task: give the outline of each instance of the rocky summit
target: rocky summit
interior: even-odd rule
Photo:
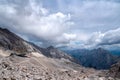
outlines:
[[[120,70],[120,64],[118,63],[113,65],[110,70],[96,70],[92,68],[86,68],[80,65],[75,62],[74,58],[67,54],[51,46],[47,48],[42,48],[31,43],[26,41],[15,34],[6,29],[4,29],[0,28],[0,80],[120,80],[120,74],[119,76]]]

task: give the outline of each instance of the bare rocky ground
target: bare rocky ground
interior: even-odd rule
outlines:
[[[44,56],[41,53],[40,55],[36,53],[37,54],[32,53],[30,54],[29,54],[25,57],[20,57],[15,55],[9,56],[1,56],[0,59],[0,80],[120,80],[120,79],[110,77],[105,75],[105,72],[107,71],[98,71],[93,69],[85,68],[69,61],[68,60],[60,59],[62,60],[56,59],[48,58]]]

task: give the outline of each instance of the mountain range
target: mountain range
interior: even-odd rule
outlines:
[[[97,69],[109,69],[111,66],[112,65],[119,61],[120,61],[120,56],[114,55],[109,51],[102,48],[97,48],[99,49],[86,50],[88,49],[83,49],[69,50],[64,51],[69,54],[73,57],[75,58],[73,59],[76,59],[78,63],[86,67],[91,67]]]
[[[115,56],[116,61],[114,63],[114,57],[108,53],[109,52],[101,48],[89,51],[90,55],[87,53],[88,51],[85,51],[79,50],[85,54],[81,54],[74,57],[74,55],[71,56],[71,54],[65,53],[65,52],[51,46],[47,48],[42,48],[38,46],[33,43],[26,41],[17,35],[7,29],[0,28],[0,80],[119,80],[120,78],[119,74],[120,72],[120,67],[119,62],[118,62],[116,57]],[[96,70],[98,66],[98,69],[101,69],[101,66],[107,68],[107,69],[109,68],[105,66],[109,64],[111,65],[114,64],[109,70]],[[87,68],[80,65],[84,65],[80,63],[79,64],[79,60],[84,62],[84,64],[86,64],[91,68]],[[103,63],[105,65],[99,64],[96,62]],[[81,55],[82,55],[86,58],[81,57]],[[96,65],[97,65],[96,69],[94,69]],[[69,51],[72,53],[74,52]],[[93,58],[92,60],[90,59]],[[92,53],[92,57],[91,55]]]

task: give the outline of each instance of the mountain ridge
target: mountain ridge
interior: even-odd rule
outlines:
[[[78,62],[80,64],[86,67],[92,67],[96,69],[108,69],[112,66],[111,65],[119,61],[120,59],[120,57],[119,56],[115,56],[110,53],[109,51],[102,48],[99,48],[90,50],[85,49],[81,49],[64,51],[70,54],[70,55],[74,57],[74,60],[75,58]]]
[[[56,48],[55,48],[52,46],[51,46],[47,48],[42,48],[38,46],[33,43],[26,41],[18,36],[7,29],[0,28],[0,47],[2,47],[6,49],[15,51],[14,55],[15,54],[22,56],[26,55],[26,53],[37,52],[42,53],[44,56],[52,58],[58,58],[58,59],[62,58],[67,59],[71,61],[74,61],[74,59],[66,53],[65,53],[61,51]]]
[[[8,30],[4,29],[1,29],[0,32],[0,71],[0,80],[115,80],[119,78],[119,76],[110,76],[109,74],[105,74],[103,75],[104,72],[112,74],[108,71],[96,70],[92,68],[86,68],[80,65],[75,63],[73,58],[64,52],[57,49],[52,46],[51,46],[47,48],[42,48],[32,43],[26,41]],[[117,69],[119,68],[115,66],[115,69]],[[6,56],[3,56],[7,54],[10,54]],[[119,73],[119,72],[115,70],[117,72],[115,73]],[[17,48],[17,50],[15,49],[13,48]],[[26,56],[23,56],[24,55]]]
[[[19,53],[23,53],[28,52],[37,51],[34,47],[28,44],[29,43],[15,34],[11,32],[7,29],[0,28],[0,47],[1,47],[7,50],[12,50],[19,54]]]

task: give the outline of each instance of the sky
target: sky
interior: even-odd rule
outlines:
[[[112,49],[114,48],[119,49],[120,47],[120,0],[0,0],[0,27],[7,28],[11,30],[13,32],[17,34],[26,40],[34,43],[40,46],[45,47],[52,45],[56,47],[62,47],[83,48],[90,48],[103,47],[108,49]]]

